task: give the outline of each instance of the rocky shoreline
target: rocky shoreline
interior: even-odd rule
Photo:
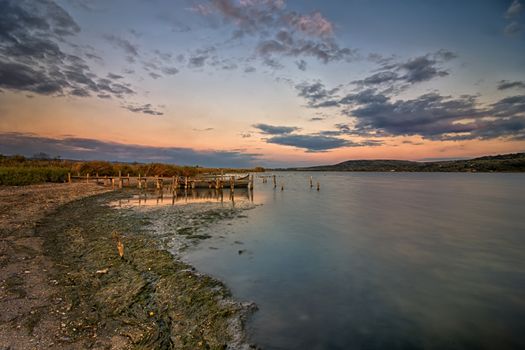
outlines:
[[[5,310],[0,321],[0,349],[86,349],[247,349],[256,347],[247,343],[243,325],[244,320],[254,309],[254,305],[235,302],[227,289],[221,282],[197,272],[177,256],[174,241],[180,246],[205,237],[212,232],[211,225],[218,220],[235,218],[243,210],[205,205],[187,205],[178,207],[168,226],[184,221],[184,225],[175,225],[171,231],[163,226],[163,237],[158,236],[156,212],[137,210],[132,208],[118,209],[108,206],[112,201],[128,198],[133,192],[110,192],[94,185],[75,184],[71,185],[43,185],[0,189],[0,196],[9,200],[2,201],[2,245],[0,306]],[[117,248],[118,241],[125,247],[123,257],[119,256]]]

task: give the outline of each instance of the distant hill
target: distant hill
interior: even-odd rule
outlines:
[[[395,171],[408,172],[525,172],[525,153],[515,153],[493,156],[487,156],[466,160],[439,161],[427,162],[420,162],[397,160],[350,160],[333,165],[329,165],[286,169],[286,170],[307,171],[360,171],[383,172]]]

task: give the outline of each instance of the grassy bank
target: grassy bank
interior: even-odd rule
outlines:
[[[64,321],[62,329],[64,342],[81,343],[87,348],[105,346],[103,339],[111,339],[111,344],[121,344],[122,348],[151,349],[224,349],[243,340],[238,316],[243,313],[243,307],[229,300],[229,292],[221,283],[209,277],[198,274],[190,267],[159,247],[159,243],[144,229],[150,223],[146,217],[131,215],[128,211],[110,209],[100,203],[126,194],[111,193],[96,197],[92,197],[69,203],[39,223],[35,233],[44,239],[45,253],[52,258],[58,268],[53,275],[65,299]],[[124,245],[124,257],[120,257],[117,252],[117,236]]]
[[[63,182],[67,180],[68,168],[50,166],[48,167],[34,167],[30,166],[26,167],[4,166],[0,166],[0,185],[9,185],[13,186],[34,184],[48,182]]]
[[[265,171],[262,167],[250,168],[209,168],[197,166],[183,166],[171,164],[157,163],[130,163],[99,161],[84,161],[53,159],[44,159],[28,158],[21,156],[0,156],[0,184],[19,185],[31,184],[41,182],[63,182],[67,177],[67,172],[71,172],[74,175],[98,174],[100,176],[117,176],[118,174],[134,176],[142,175],[143,176],[196,176],[200,174],[238,173],[255,172]]]

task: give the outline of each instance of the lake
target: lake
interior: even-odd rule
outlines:
[[[260,307],[247,324],[250,340],[265,349],[525,349],[525,174],[415,173],[308,173],[278,172],[278,189],[273,189],[272,181],[263,183],[257,178],[253,199],[258,206],[244,213],[247,217],[213,226],[211,239],[203,241],[186,252],[184,258],[199,270],[223,280],[238,300],[255,302]],[[320,182],[320,192],[309,186],[309,176]]]

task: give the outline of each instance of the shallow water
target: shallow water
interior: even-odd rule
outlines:
[[[274,191],[272,183],[257,181],[254,193],[255,202],[264,204],[246,212],[246,218],[214,226],[211,237],[186,252],[185,259],[198,269],[224,281],[239,300],[255,301],[259,307],[248,325],[250,340],[267,349],[525,349],[525,181],[525,174],[405,173],[278,173],[278,188]],[[319,192],[308,185],[310,174],[322,185]]]
[[[134,195],[130,198],[124,198],[111,202],[109,206],[122,208],[141,207],[155,207],[181,205],[199,203],[217,203],[231,205],[235,206],[236,203],[246,203],[253,202],[253,191],[244,188],[232,190],[226,189],[218,191],[214,189],[180,189],[174,192],[169,191],[165,189],[161,191],[144,191]]]

